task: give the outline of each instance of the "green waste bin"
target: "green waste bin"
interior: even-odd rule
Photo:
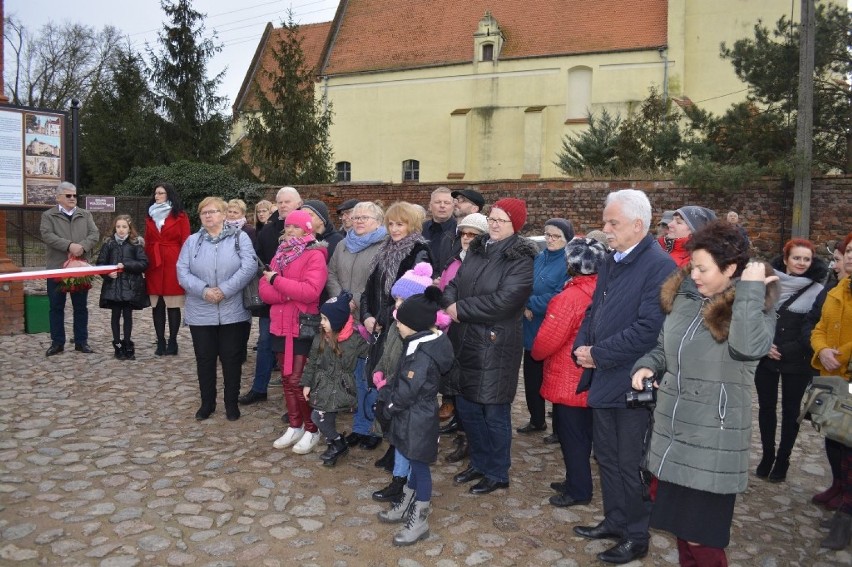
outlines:
[[[49,332],[49,303],[47,295],[25,295],[25,321],[26,333],[32,334],[35,333],[45,333]]]

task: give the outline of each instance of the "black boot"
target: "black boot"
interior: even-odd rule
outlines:
[[[122,340],[124,355],[126,360],[135,360],[135,347],[134,342],[128,339]]]
[[[755,474],[760,478],[767,478],[769,475],[775,461],[775,451],[773,447],[772,449],[764,449],[763,457],[756,469]]]
[[[453,440],[454,450],[444,458],[446,462],[453,463],[461,461],[469,455],[469,449],[465,434],[460,434]]]
[[[403,488],[407,482],[407,478],[403,476],[398,477],[394,476],[390,484],[382,489],[372,493],[372,497],[374,500],[382,502],[391,501],[397,502],[403,493]]]
[[[157,346],[155,352],[155,356],[164,356],[166,349],[166,340],[163,338],[157,338]]]
[[[324,465],[330,467],[334,467],[338,459],[338,458],[348,453],[349,447],[343,436],[338,436],[338,438],[331,442],[330,446],[333,450],[328,457],[325,456],[328,451],[321,456]]]
[[[126,357],[123,347],[123,343],[119,340],[114,340],[113,345],[115,352],[114,357],[119,360],[124,360]]]
[[[388,472],[392,472],[394,467],[395,459],[395,447],[390,444],[385,454],[379,459],[375,461],[374,465],[379,468],[384,468]]]
[[[768,476],[769,482],[777,483],[785,481],[787,472],[789,467],[789,456],[784,457],[779,454],[779,455],[775,460],[774,464]]]
[[[852,516],[838,510],[832,520],[829,535],[821,542],[820,547],[836,550],[843,550],[848,546],[852,537]]]
[[[439,432],[441,435],[450,434],[455,432],[459,429],[459,424],[457,414],[455,414],[449,422],[445,426],[440,427]]]
[[[165,355],[178,355],[178,346],[175,338],[170,338],[165,349]]]

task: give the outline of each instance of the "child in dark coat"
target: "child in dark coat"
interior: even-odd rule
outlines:
[[[325,466],[334,466],[338,458],[348,453],[348,446],[343,435],[336,430],[336,412],[352,408],[356,401],[356,392],[354,372],[358,359],[368,356],[369,346],[362,336],[354,330],[350,309],[351,294],[344,290],[336,297],[329,299],[320,307],[321,319],[321,332],[314,338],[308,361],[300,381],[304,396],[312,408],[311,419],[326,438],[329,447],[320,457]]]
[[[390,424],[389,439],[398,451],[410,461],[410,473],[401,498],[388,510],[379,513],[379,520],[388,523],[406,522],[403,529],[394,536],[393,543],[398,546],[410,545],[429,536],[427,518],[430,511],[432,484],[430,464],[437,459],[439,430],[437,394],[441,376],[449,372],[453,364],[453,351],[449,340],[435,325],[441,294],[439,287],[429,286],[424,293],[411,296],[401,304],[396,313],[397,327],[403,342],[403,352],[393,381],[380,391],[377,409]]]
[[[144,241],[138,234],[129,215],[121,214],[114,219],[112,234],[104,242],[96,261],[96,265],[117,265],[119,270],[103,275],[103,282],[99,304],[100,307],[112,309],[111,326],[116,360],[135,360],[135,348],[131,338],[133,322],[132,311],[142,309],[150,305],[144,275],[149,263],[144,250]],[[124,338],[121,339],[120,331],[122,317],[124,321]]]

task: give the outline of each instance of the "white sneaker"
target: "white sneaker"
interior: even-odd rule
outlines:
[[[306,432],[299,441],[293,448],[293,452],[299,454],[306,454],[311,453],[316,446],[321,442],[321,435],[319,431],[316,432]]]
[[[294,428],[289,426],[285,433],[274,442],[273,447],[277,449],[282,449],[290,446],[300,441],[305,432],[304,427]]]

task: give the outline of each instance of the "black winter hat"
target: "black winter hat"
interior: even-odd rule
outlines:
[[[338,332],[345,326],[351,314],[350,303],[352,299],[352,294],[344,289],[337,297],[330,298],[320,306],[320,313],[327,318],[333,331]]]
[[[336,210],[337,214],[339,215],[344,212],[352,209],[358,204],[359,200],[357,199],[348,199],[339,205]]]
[[[435,286],[428,286],[423,294],[412,295],[402,303],[396,312],[396,320],[416,332],[427,330],[435,326],[437,313],[439,309],[439,302],[442,296],[441,290]]]
[[[563,218],[552,218],[544,223],[545,227],[549,225],[555,227],[561,231],[566,242],[570,242],[574,238],[575,234],[572,223],[568,220]]]
[[[330,218],[327,206],[321,200],[308,200],[303,202],[301,209],[309,209],[322,219],[326,229],[335,229]]]

